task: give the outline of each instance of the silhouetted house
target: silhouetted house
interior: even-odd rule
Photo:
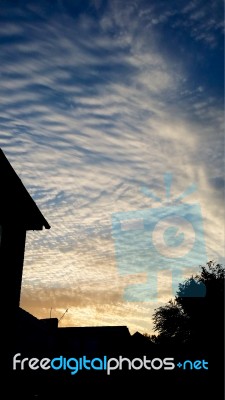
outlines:
[[[58,340],[58,347],[65,352],[81,356],[85,354],[90,356],[94,356],[102,354],[107,354],[108,356],[110,351],[113,354],[122,354],[125,350],[129,349],[131,342],[131,336],[129,331],[126,326],[99,326],[93,327],[64,327],[58,328],[57,336]]]
[[[47,353],[54,352],[57,345],[57,336],[56,334],[58,326],[58,319],[52,318],[47,320],[43,319],[39,319],[23,309],[19,307],[16,314],[16,318],[14,324],[14,333],[16,336],[16,340],[13,341],[13,345],[12,349],[14,354],[18,353],[31,354],[32,358],[36,354],[42,354],[46,355]]]
[[[11,317],[15,316],[15,311],[19,308],[21,286],[26,235],[26,231],[33,230],[42,230],[44,226],[48,230],[50,226],[35,203],[12,167],[1,149],[0,150],[0,263],[3,282],[7,284],[7,311]]]
[[[137,332],[134,333],[131,338],[132,342],[132,347],[139,350],[140,351],[148,351],[153,348],[155,348],[155,344],[152,342],[150,338],[144,335],[137,331]]]

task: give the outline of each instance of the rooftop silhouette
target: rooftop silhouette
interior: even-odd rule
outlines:
[[[50,229],[50,225],[49,224],[30,195],[8,160],[2,150],[0,148],[0,188],[1,192],[0,201],[0,225],[5,226],[19,226],[27,231],[30,230],[42,230],[43,228]]]

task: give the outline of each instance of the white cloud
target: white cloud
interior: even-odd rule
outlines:
[[[202,204],[209,255],[213,251],[219,256],[223,251],[221,218],[223,214],[222,201],[215,186],[215,179],[221,177],[221,167],[217,155],[223,158],[221,127],[223,119],[218,101],[208,98],[207,91],[192,91],[187,85],[184,65],[175,70],[169,55],[165,56],[155,45],[156,36],[150,25],[146,31],[141,24],[154,10],[140,13],[137,19],[135,4],[118,12],[118,2],[112,2],[110,12],[106,12],[97,25],[95,21],[83,16],[75,22],[70,16],[32,25],[10,25],[9,35],[24,34],[28,39],[17,44],[13,42],[4,47],[0,69],[1,83],[0,115],[3,121],[0,125],[0,143],[7,156],[52,227],[50,231],[29,233],[27,240],[22,297],[22,305],[33,310],[39,315],[46,315],[53,304],[60,314],[70,302],[70,322],[83,324],[124,324],[145,331],[152,329],[151,316],[153,304],[128,304],[121,299],[126,284],[140,278],[128,276],[122,279],[118,275],[111,232],[111,216],[113,212],[135,210],[151,207],[156,204],[141,193],[140,187],[156,185],[157,194],[163,197],[165,193],[163,178],[164,173],[170,171],[175,175],[171,194],[178,195],[195,180],[198,186],[198,193],[190,198]],[[165,301],[169,292],[168,285],[169,279],[166,275],[160,294],[160,301]],[[112,29],[116,30],[114,36],[110,33]]]

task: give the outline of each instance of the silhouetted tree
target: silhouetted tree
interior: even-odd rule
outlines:
[[[153,344],[157,343],[157,335],[151,335],[146,332],[146,333],[143,334],[143,336],[144,336],[148,339],[153,343],[155,343]]]
[[[171,300],[164,306],[162,306],[155,310],[153,317],[154,325],[154,330],[159,332],[158,341],[161,342],[165,342],[169,340],[175,342],[179,341],[180,342],[186,342],[190,335],[190,320],[189,316],[185,313],[180,305],[175,300]]]
[[[159,332],[158,338],[158,342],[191,343],[200,343],[205,345],[209,340],[211,343],[214,338],[214,345],[223,345],[224,321],[224,286],[225,270],[223,266],[210,260],[205,266],[201,266],[201,272],[193,277],[193,276],[180,284],[174,300],[170,300],[167,304],[156,309],[153,315],[154,330]]]

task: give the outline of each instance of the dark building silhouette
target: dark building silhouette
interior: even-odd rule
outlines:
[[[19,308],[22,277],[26,236],[26,231],[31,230],[42,230],[44,226],[48,230],[50,226],[42,214],[12,167],[1,149],[0,150],[0,237],[0,261],[1,271],[4,278],[4,282],[7,282],[7,289],[9,301],[7,304],[7,311],[11,316],[15,315],[15,311]]]

